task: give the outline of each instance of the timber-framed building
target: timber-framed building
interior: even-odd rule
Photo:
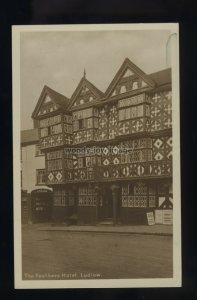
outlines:
[[[138,67],[126,58],[105,92],[103,93],[88,80],[85,73],[70,99],[45,86],[42,91],[40,97],[32,115],[34,122],[34,127],[39,129],[39,141],[41,149],[45,155],[46,175],[46,185],[53,188],[53,218],[55,222],[65,222],[72,220],[79,224],[96,224],[100,222],[109,222],[125,224],[144,224],[146,220],[146,213],[159,209],[172,209],[173,205],[172,178],[172,103],[171,80],[171,69],[162,70],[152,74],[146,74]]]

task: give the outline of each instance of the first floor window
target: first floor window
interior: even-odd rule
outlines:
[[[52,136],[53,134],[57,134],[62,132],[62,128],[61,124],[59,124],[57,125],[51,126],[51,132]]]
[[[48,128],[42,128],[40,132],[42,138],[43,137],[48,136]]]
[[[45,184],[46,181],[45,176],[45,169],[40,169],[36,170],[37,174],[36,173],[37,177],[37,184]]]

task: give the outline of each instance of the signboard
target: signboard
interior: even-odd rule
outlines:
[[[147,212],[147,217],[148,225],[154,225],[155,223],[154,215],[153,212],[149,212],[148,214]]]
[[[155,210],[155,223],[158,224],[163,224],[163,210]]]
[[[44,193],[52,193],[51,190],[47,189],[35,189],[37,190],[33,190],[31,193],[31,194]]]
[[[163,210],[163,224],[168,225],[172,225],[173,221],[173,210]]]

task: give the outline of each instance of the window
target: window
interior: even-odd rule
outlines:
[[[137,95],[129,98],[119,100],[119,108],[128,106],[140,104],[144,102],[145,98],[145,94],[139,94],[141,95]]]
[[[68,169],[72,169],[73,167],[73,161],[70,159],[65,159],[65,168]]]
[[[137,117],[139,117],[143,116],[143,106],[141,105],[136,107],[137,109]]]
[[[123,110],[119,110],[119,121],[125,120],[125,109],[121,109]]]
[[[49,136],[48,135],[48,128],[42,128],[40,132],[41,133],[41,137]]]
[[[94,108],[94,116],[98,116],[98,108]]]
[[[139,105],[137,106],[131,107],[119,110],[119,121],[125,120],[126,119],[130,119],[143,116],[143,105]]]
[[[85,127],[85,123],[83,119],[81,119],[77,122],[79,123],[79,129],[84,129]]]
[[[74,121],[73,124],[73,129],[74,131],[78,131],[79,129],[79,121]]]
[[[126,108],[128,109],[125,109],[125,117],[126,119],[130,119],[131,117],[130,110],[131,112],[130,108]]]
[[[146,116],[150,116],[150,106],[148,105],[146,105]]]
[[[98,118],[94,118],[94,128],[98,128]]]
[[[53,159],[62,158],[63,152],[62,154],[62,150],[58,150],[60,151],[55,151],[47,153],[47,159],[49,160]]]
[[[45,169],[37,169],[36,172],[37,182],[38,186],[40,184],[45,184],[46,183],[45,174]]]
[[[126,92],[126,88],[123,84],[123,86],[121,86],[120,91],[120,93],[125,93]]]
[[[94,156],[92,156],[91,159],[92,166],[96,165],[96,157]]]
[[[137,116],[136,109],[138,107],[132,107],[131,110],[131,118],[135,118]]]
[[[80,104],[84,104],[84,99],[80,99]]]
[[[66,204],[66,195],[67,197],[65,190],[54,190],[54,206],[65,206]]]
[[[149,149],[147,151],[147,161],[152,161],[152,151],[153,150]]]
[[[40,127],[45,127],[53,125],[61,122],[61,116],[59,115],[52,117],[46,119],[40,120]]]
[[[68,133],[72,134],[72,125],[66,124],[64,124],[64,130],[67,134]]]
[[[138,87],[138,82],[134,81],[136,82],[133,82],[133,89],[137,89]]]
[[[68,123],[72,123],[72,117],[68,115],[64,115],[64,122]]]
[[[73,161],[69,159],[67,161],[68,168],[71,169],[73,168]]]
[[[40,127],[44,127],[48,126],[49,121],[48,123],[49,119],[43,119],[45,120],[40,120]]]
[[[167,191],[167,187],[166,184],[162,183],[159,183],[158,186],[158,194],[160,194],[165,195]]]
[[[79,158],[78,161],[78,167],[80,168],[84,168],[86,163],[85,160],[84,156],[83,158]]]
[[[93,120],[94,119],[90,118],[88,119],[87,120],[87,128],[92,128],[93,126]]]
[[[48,171],[56,170],[61,169],[62,169],[62,160],[60,159],[58,160],[52,160],[47,162]]]
[[[59,124],[57,125],[51,126],[51,135],[61,133],[62,132],[62,128],[61,124]]]
[[[99,155],[97,158],[97,165],[100,166],[101,166],[101,157]]]
[[[43,153],[42,153],[40,149],[40,145],[38,144],[36,145],[35,146],[35,156],[42,156],[45,154]]]

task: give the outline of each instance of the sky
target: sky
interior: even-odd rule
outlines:
[[[110,83],[126,57],[127,57],[147,74],[167,68],[166,61],[166,47],[170,32],[167,30],[132,30],[114,31],[77,31],[25,32],[21,32],[20,37],[20,72],[21,94],[21,130],[34,128],[31,115],[36,105],[44,85],[47,85],[58,92],[70,98],[77,86],[86,68],[86,78],[90,81],[103,92],[105,92]]]

